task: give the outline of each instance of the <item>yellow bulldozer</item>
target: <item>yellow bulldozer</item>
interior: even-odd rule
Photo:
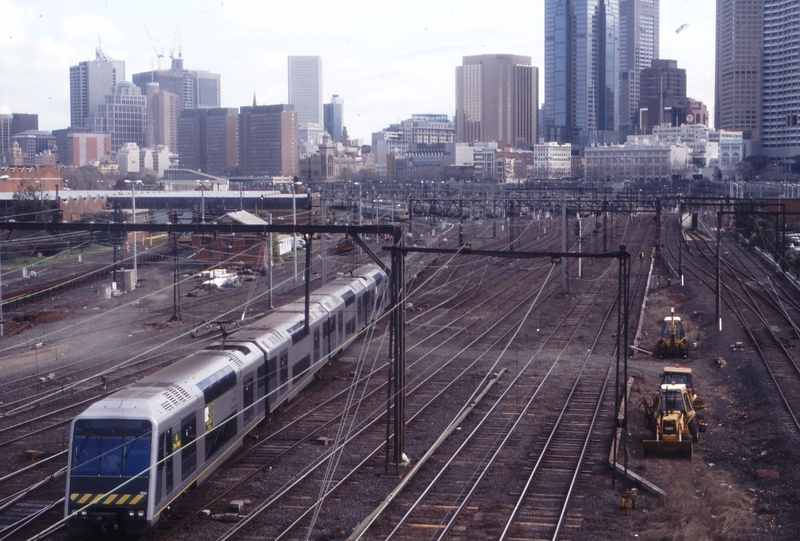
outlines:
[[[691,369],[684,369],[672,374],[688,374],[683,370],[688,370],[689,381],[680,383],[667,382],[661,384],[658,392],[654,394],[652,403],[642,396],[642,401],[645,411],[645,427],[653,432],[654,439],[643,440],[645,458],[664,457],[683,458],[692,459],[693,445],[699,440],[699,432],[705,432],[707,424],[703,418],[697,414],[694,403],[697,399],[691,388]],[[668,377],[665,367],[665,380]]]
[[[687,339],[684,330],[680,317],[675,316],[674,308],[671,308],[670,315],[664,318],[661,331],[657,346],[657,352],[659,357],[671,357],[678,356],[687,357],[688,353]]]

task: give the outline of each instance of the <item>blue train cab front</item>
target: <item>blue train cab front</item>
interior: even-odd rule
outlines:
[[[114,419],[78,419],[74,421],[71,439],[69,464],[67,514],[69,527],[75,531],[88,533],[97,532],[134,534],[144,532],[147,528],[149,476],[152,448],[152,423],[148,420]]]

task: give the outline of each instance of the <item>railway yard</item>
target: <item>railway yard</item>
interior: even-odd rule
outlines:
[[[800,475],[796,468],[800,438],[800,371],[795,347],[800,341],[800,290],[731,233],[722,237],[720,253],[720,329],[715,318],[715,233],[712,212],[693,230],[682,227],[678,212],[664,212],[659,233],[652,209],[611,214],[609,252],[623,245],[629,254],[629,355],[624,373],[617,373],[620,264],[615,258],[569,258],[568,293],[562,293],[562,261],[554,258],[511,259],[444,253],[415,260],[405,306],[406,390],[405,463],[392,463],[392,429],[387,417],[390,334],[389,317],[382,317],[320,371],[315,383],[244,437],[241,448],[209,478],[175,502],[173,513],[140,538],[144,540],[361,539],[764,540],[800,538]],[[204,290],[189,273],[181,277],[180,320],[176,320],[172,261],[167,256],[142,265],[136,290],[106,299],[100,292],[109,279],[87,280],[7,309],[4,320],[26,321],[0,340],[0,540],[79,539],[62,525],[70,421],[92,403],[220,339],[220,327],[229,332],[269,312],[264,276],[244,276],[241,286]],[[694,445],[692,460],[643,458],[642,441],[649,438],[641,402],[657,391],[663,367],[675,363],[691,368],[708,427]],[[559,252],[562,246],[561,216],[539,214],[517,224],[516,252]],[[655,355],[661,324],[672,308],[682,319],[688,346],[687,358],[662,359]],[[486,219],[468,225],[472,249],[507,250],[509,241],[503,227]],[[288,259],[275,268],[275,305],[304,296],[302,277],[296,282]],[[99,252],[78,265],[74,259],[43,266],[40,276],[58,282],[109,256]],[[438,236],[424,238],[426,247],[458,249],[458,224],[438,225]],[[369,261],[356,251],[329,257],[327,267],[331,276]],[[625,388],[630,376],[627,421],[617,447],[617,381]],[[3,295],[7,298],[31,285],[19,270],[3,270]],[[608,463],[615,447],[615,462],[652,488],[628,479]]]

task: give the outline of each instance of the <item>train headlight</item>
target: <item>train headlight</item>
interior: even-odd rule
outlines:
[[[88,512],[85,510],[81,510],[76,514],[80,517],[86,517],[88,516]]]
[[[137,518],[144,518],[145,514],[145,511],[140,509],[141,510],[137,510],[137,514],[136,512]]]
[[[134,518],[135,514],[135,511],[132,509],[128,510],[128,514],[127,512],[129,518]]]

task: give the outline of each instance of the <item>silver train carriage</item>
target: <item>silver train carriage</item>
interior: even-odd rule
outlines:
[[[310,294],[309,331],[304,328],[305,299],[286,305],[225,339],[186,357],[96,403],[73,420],[70,434],[65,516],[70,529],[83,533],[112,532],[138,535],[153,526],[183,492],[209,477],[241,444],[243,437],[262,419],[305,388],[330,357],[348,345],[361,330],[377,318],[388,299],[388,276],[371,264],[354,270],[350,275],[341,275]]]

